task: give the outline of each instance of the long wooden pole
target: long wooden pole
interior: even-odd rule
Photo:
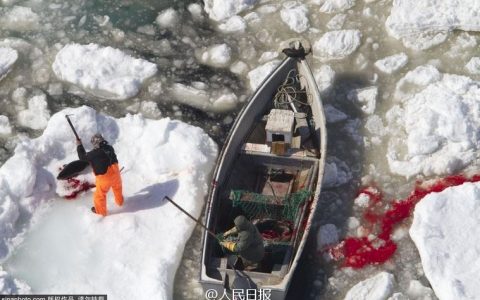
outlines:
[[[198,220],[196,219],[190,214],[177,204],[169,197],[168,196],[164,196],[164,199],[168,200],[171,203],[176,207],[190,218],[196,223],[201,226],[211,235],[216,239],[217,239],[217,236],[211,231],[202,223]]]

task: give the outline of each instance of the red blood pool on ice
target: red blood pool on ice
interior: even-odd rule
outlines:
[[[421,182],[417,182],[414,189],[408,197],[404,199],[394,201],[390,204],[390,208],[383,212],[378,212],[386,203],[382,201],[383,197],[376,187],[368,187],[361,190],[358,194],[363,194],[369,198],[369,204],[363,216],[365,223],[363,226],[373,231],[371,237],[348,237],[328,251],[334,260],[343,260],[343,267],[361,268],[366,265],[383,263],[392,257],[398,247],[391,239],[391,235],[395,226],[407,218],[410,217],[416,204],[427,195],[434,192],[440,192],[449,187],[461,185],[466,182],[476,182],[480,181],[480,174],[469,178],[462,175],[454,175],[443,178],[426,185],[421,185]]]

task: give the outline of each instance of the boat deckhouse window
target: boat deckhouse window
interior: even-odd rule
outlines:
[[[265,129],[266,129],[267,139],[267,143],[270,143],[279,141],[284,142],[287,144],[291,144],[292,140],[294,124],[294,112],[289,110],[276,109],[272,109],[270,112]]]

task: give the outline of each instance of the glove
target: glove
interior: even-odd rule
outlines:
[[[219,233],[217,234],[216,235],[216,239],[219,241],[223,241],[225,238],[224,233]]]
[[[228,250],[232,252],[234,252],[234,251],[236,244],[235,242],[227,241],[224,241],[220,242],[220,245]]]
[[[81,145],[82,143],[83,142],[79,139],[77,139],[76,142],[77,145]]]

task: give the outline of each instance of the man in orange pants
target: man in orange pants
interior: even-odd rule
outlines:
[[[118,161],[113,147],[109,145],[102,136],[102,135],[98,133],[92,136],[91,142],[94,148],[93,150],[87,153],[82,144],[81,140],[77,140],[77,152],[80,160],[84,160],[89,162],[96,177],[96,190],[94,194],[94,207],[91,208],[92,212],[105,216],[107,216],[106,195],[110,188],[112,188],[114,195],[116,204],[122,206],[124,201],[122,191],[122,182],[118,165]]]

